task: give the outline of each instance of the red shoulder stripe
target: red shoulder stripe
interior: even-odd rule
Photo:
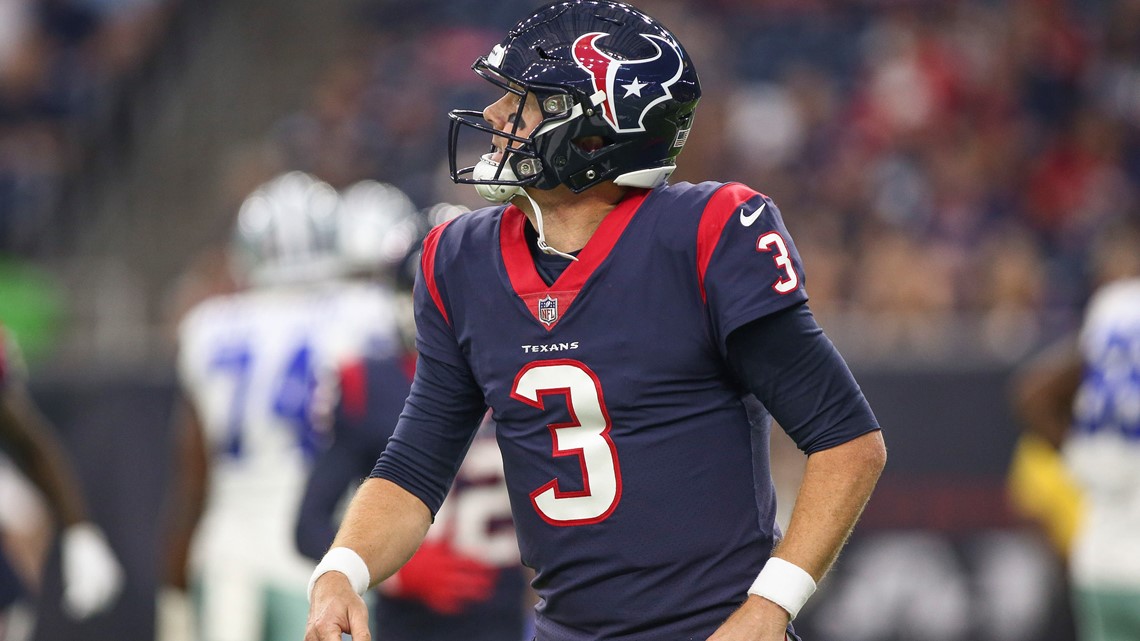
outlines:
[[[714,251],[724,229],[736,212],[739,205],[760,194],[747,186],[737,183],[728,183],[717,190],[707,203],[702,213],[698,228],[697,241],[697,259],[698,281],[703,302],[707,297],[704,285],[705,276]]]
[[[432,229],[424,240],[421,261],[421,267],[423,271],[425,284],[434,303],[446,322],[450,325],[450,320],[444,305],[436,282],[435,265],[436,253],[440,237],[444,229],[456,219],[452,219]]]

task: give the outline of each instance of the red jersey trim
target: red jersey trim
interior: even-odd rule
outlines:
[[[424,240],[421,261],[421,267],[423,271],[425,284],[432,299],[447,324],[452,325],[442,300],[436,281],[435,264],[436,254],[440,237],[443,231],[455,218],[432,229]]]
[[[591,238],[577,256],[578,260],[571,263],[553,285],[547,286],[537,271],[525,235],[528,220],[523,212],[512,204],[503,212],[500,231],[500,246],[507,273],[513,289],[534,317],[549,331],[564,317],[579,292],[600,264],[605,260],[648,194],[648,190],[634,190],[605,217]]]
[[[356,421],[360,421],[365,417],[367,402],[366,370],[362,360],[355,360],[343,366],[340,371],[341,403],[345,415]]]
[[[699,223],[697,235],[697,272],[702,301],[706,301],[705,276],[713,254],[724,229],[738,210],[738,206],[761,194],[744,185],[737,183],[728,183],[716,191],[706,204]]]

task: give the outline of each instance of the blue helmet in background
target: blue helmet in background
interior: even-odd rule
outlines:
[[[477,74],[521,98],[513,130],[499,131],[484,121],[481,110],[452,110],[449,142],[451,176],[456,182],[479,185],[480,194],[491,200],[506,201],[524,187],[550,189],[564,184],[577,194],[607,179],[629,187],[653,188],[665,182],[675,167],[675,159],[686,143],[701,92],[697,74],[688,55],[671,32],[653,18],[627,4],[605,0],[566,0],[543,6],[512,29],[506,38],[472,66]],[[491,163],[489,153],[478,164],[461,168],[456,158],[461,147],[460,134],[467,128],[501,136],[513,142],[500,163]],[[516,135],[523,107],[530,95],[536,96],[543,118],[528,138]]]

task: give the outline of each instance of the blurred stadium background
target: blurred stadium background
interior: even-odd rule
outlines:
[[[1140,241],[1134,232],[1140,204],[1140,0],[644,0],[636,3],[675,30],[692,54],[707,92],[676,180],[741,180],[777,201],[805,259],[813,309],[853,366],[885,427],[892,455],[888,470],[854,541],[797,625],[812,641],[1059,641],[1072,639],[1060,557],[1007,500],[1006,475],[1018,428],[1009,409],[1008,376],[1029,354],[1075,328],[1089,290],[1100,280],[1140,264]],[[173,380],[172,327],[187,305],[230,286],[224,255],[236,206],[256,185],[283,169],[304,169],[340,187],[365,177],[395,183],[423,207],[442,200],[478,206],[474,191],[450,185],[445,169],[447,108],[484,106],[491,95],[468,67],[538,0],[340,0],[0,0],[0,317],[23,345],[34,392],[64,432],[81,467],[96,516],[125,560],[131,583],[115,612],[79,626],[58,615],[52,598],[44,598],[38,639],[151,639],[158,505],[162,487]]]

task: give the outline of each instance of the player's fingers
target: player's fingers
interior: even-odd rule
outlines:
[[[348,632],[339,625],[335,624],[326,624],[318,629],[313,641],[341,641],[342,633]],[[306,641],[310,638],[307,634]]]
[[[354,604],[354,607],[350,607],[348,615],[350,629],[345,632],[351,633],[353,641],[371,641],[371,636],[367,620],[367,611],[362,601],[358,604]],[[329,641],[340,641],[340,637],[339,637]]]
[[[346,607],[334,602],[321,605],[315,605],[311,611],[306,627],[305,641],[341,641],[341,634],[351,632],[351,606]]]

